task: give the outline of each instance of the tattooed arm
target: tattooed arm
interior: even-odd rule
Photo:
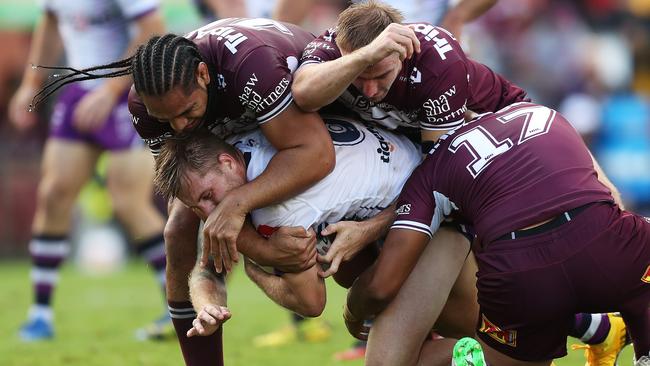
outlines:
[[[213,265],[202,267],[198,261],[190,276],[189,283],[191,300],[197,315],[193,322],[193,327],[187,333],[187,337],[198,336],[207,336],[212,334],[225,322],[231,317],[230,312],[226,306],[227,300],[224,275],[216,273]]]

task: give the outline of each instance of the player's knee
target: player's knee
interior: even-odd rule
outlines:
[[[325,306],[325,301],[326,303],[324,296],[322,298],[304,302],[302,308],[299,312],[303,317],[317,317],[321,315],[324,310]]]
[[[123,222],[129,222],[139,217],[143,217],[142,210],[142,206],[140,202],[128,198],[123,195],[113,194],[111,201],[113,210],[118,219],[119,219]]]
[[[186,280],[189,275],[194,267],[196,263],[196,258],[194,254],[190,253],[184,253],[180,250],[170,250],[169,247],[180,244],[166,241],[166,262],[167,260],[166,268],[168,277],[173,276],[178,276],[182,277]]]
[[[50,214],[57,215],[64,214],[64,211],[71,210],[73,204],[75,200],[76,192],[73,191],[72,187],[64,182],[44,179],[39,186],[38,191],[38,199],[40,208]]]
[[[193,234],[189,232],[182,227],[182,224],[177,221],[170,218],[167,222],[165,226],[163,231],[164,239],[166,244],[166,248],[168,255],[177,252],[183,252],[183,247],[184,242],[191,241],[193,237],[194,244],[196,244],[197,234],[195,230]]]

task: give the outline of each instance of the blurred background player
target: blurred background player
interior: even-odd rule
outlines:
[[[110,151],[107,172],[107,184],[115,214],[124,226],[137,252],[147,259],[164,289],[165,254],[162,232],[164,220],[152,203],[152,186],[153,162],[132,126],[126,103],[127,92],[131,82],[128,77],[105,81],[93,81],[67,87],[60,95],[51,117],[50,135],[44,150],[35,216],[32,225],[32,239],[29,245],[33,266],[31,274],[34,290],[34,303],[30,309],[28,320],[20,331],[20,337],[27,341],[46,339],[54,335],[53,322],[52,297],[58,278],[59,268],[70,250],[69,237],[73,205],[82,187],[93,175],[96,162],[102,151]],[[52,65],[58,61],[63,50],[70,67],[82,68],[111,61],[132,53],[137,45],[154,35],[164,31],[163,21],[159,13],[157,0],[72,1],[46,0],[44,4],[44,12],[35,30],[28,61],[33,65]],[[28,111],[32,99],[48,74],[42,69],[28,66],[18,89],[10,102],[9,116],[16,129],[23,130],[33,127],[37,117]]]
[[[464,25],[480,16],[496,4],[498,0],[387,0],[383,2],[401,11],[407,23],[413,23],[424,22],[439,25],[451,32],[456,38],[460,39]],[[291,0],[276,0],[276,4],[269,15],[279,20],[300,24],[310,15],[318,1],[312,0],[295,1]],[[355,3],[360,3],[364,0],[351,0],[342,3],[346,6]],[[246,1],[255,9],[259,9],[255,0]],[[226,2],[229,0],[203,0],[207,2]],[[265,10],[269,11],[269,4]]]

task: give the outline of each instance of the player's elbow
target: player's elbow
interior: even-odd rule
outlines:
[[[316,112],[323,106],[316,100],[315,95],[311,89],[310,91],[310,82],[304,78],[297,75],[292,84],[291,90],[294,100],[295,104],[302,110],[306,112]]]
[[[371,302],[381,306],[381,308],[385,308],[396,296],[399,290],[399,287],[391,284],[390,282],[383,282],[373,281],[367,288],[367,295]]]
[[[331,140],[327,139],[313,139],[303,146],[306,148],[304,156],[307,158],[305,158],[306,168],[301,173],[302,180],[309,185],[315,184],[332,172],[336,163],[336,158]]]
[[[326,302],[326,297],[324,291],[311,291],[314,293],[302,297],[301,302],[298,309],[295,310],[295,312],[304,317],[317,317],[321,315],[324,310]]]
[[[315,162],[317,167],[316,171],[317,175],[316,179],[319,180],[325,177],[332,172],[335,166],[336,162],[336,158],[333,144],[332,144],[331,140],[326,140],[324,141],[319,141],[317,149],[315,152],[316,161]]]

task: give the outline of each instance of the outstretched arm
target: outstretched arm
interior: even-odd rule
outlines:
[[[294,75],[294,81],[292,85],[292,91],[296,103],[302,110],[313,112],[335,101],[370,64],[363,52],[352,52],[352,53],[334,60],[316,64],[307,64],[299,68]]]
[[[316,64],[312,63],[305,64],[296,70],[292,87],[292,91],[296,104],[302,109],[308,111],[315,111],[337,99],[365,69],[391,55],[396,52],[402,60],[412,57],[413,53],[420,52],[420,44],[412,28],[403,25],[394,23],[388,26],[379,36],[368,45],[336,59]]]
[[[187,337],[198,336],[207,336],[212,334],[225,322],[231,317],[230,311],[226,308],[227,298],[225,284],[223,276],[216,273],[213,266],[203,267],[197,264],[190,276],[189,283],[191,300],[197,314],[193,322],[193,327],[187,333]]]
[[[270,298],[278,304],[294,312],[306,317],[315,317],[320,315],[324,308],[326,300],[326,293],[324,280],[318,276],[316,266],[311,268],[306,271],[298,273],[285,273],[280,276],[268,273],[247,258],[245,260],[245,270],[250,279],[257,284],[260,289]]]

